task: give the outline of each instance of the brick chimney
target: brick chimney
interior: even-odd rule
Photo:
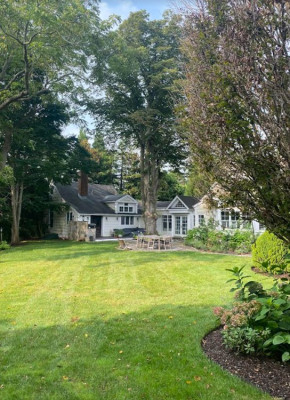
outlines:
[[[82,171],[79,172],[79,173],[78,188],[78,192],[79,196],[84,197],[86,197],[88,194],[88,176]]]

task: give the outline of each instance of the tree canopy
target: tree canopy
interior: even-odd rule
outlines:
[[[35,215],[41,213],[42,217],[49,204],[49,185],[52,181],[70,184],[73,178],[77,178],[77,172],[81,170],[88,172],[92,167],[90,156],[74,137],[66,138],[61,135],[61,128],[69,119],[66,106],[52,97],[49,102],[37,98],[27,102],[23,102],[14,114],[13,123],[13,136],[7,162],[13,173],[9,183],[12,218],[12,243],[19,243],[19,229],[23,202],[29,209],[29,203],[33,203],[35,208]]]
[[[183,147],[177,134],[176,123],[173,110],[174,106],[173,94],[174,90],[174,81],[181,77],[181,58],[179,50],[180,34],[179,17],[168,13],[163,20],[150,21],[145,10],[130,14],[129,18],[119,25],[117,29],[109,32],[104,40],[104,49],[100,59],[99,52],[96,56],[96,65],[94,77],[104,90],[104,98],[91,104],[90,110],[98,119],[107,123],[106,127],[110,132],[114,131],[120,138],[125,137],[130,138],[140,153],[141,193],[146,229],[148,233],[156,231],[156,204],[159,181],[160,169],[165,163],[176,164],[180,163]]]
[[[28,0],[10,0],[1,2],[0,7],[0,101],[0,111],[4,109],[15,102],[48,93],[52,90],[59,92],[72,90],[76,77],[80,71],[86,69],[91,36],[95,35],[98,29],[98,1],[72,0],[52,0],[48,1]]]
[[[194,7],[185,9],[185,40],[183,45],[187,58],[187,75],[184,85],[186,116],[183,121],[188,130],[193,156],[203,170],[210,174],[211,178],[223,188],[223,200],[225,205],[238,207],[256,219],[265,224],[267,228],[286,241],[290,242],[290,143],[289,40],[290,9],[288,1],[256,0],[242,0],[238,2],[231,0],[204,0],[199,2],[200,9]]]

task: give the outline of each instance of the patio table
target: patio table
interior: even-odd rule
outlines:
[[[151,248],[154,249],[156,244],[157,244],[157,249],[160,250],[161,250],[161,246],[162,242],[164,242],[164,246],[166,246],[166,241],[170,244],[172,240],[172,237],[170,236],[147,235],[146,235],[142,236],[138,236],[137,239],[137,249],[140,245],[141,248],[147,245],[147,249]]]

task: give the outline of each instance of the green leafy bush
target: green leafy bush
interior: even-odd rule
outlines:
[[[0,241],[0,251],[2,250],[6,250],[10,248],[10,246],[6,241],[2,241],[1,243]]]
[[[259,347],[261,347],[265,341],[269,336],[270,332],[269,330],[259,331],[255,329],[248,327],[235,327],[237,328],[232,327],[223,331],[223,338],[225,346],[239,353],[244,353],[248,354],[255,353]]]
[[[272,233],[266,232],[259,236],[255,243],[252,247],[252,260],[254,266],[271,273],[279,273],[284,270],[287,270],[287,259],[288,249],[284,242],[278,238]]]
[[[278,354],[282,356],[282,360],[285,362],[290,360],[289,348],[290,342],[290,282],[285,278],[279,282],[275,279],[273,287],[269,290],[265,290],[259,282],[254,281],[244,282],[249,277],[243,274],[243,267],[240,268],[236,267],[229,270],[235,277],[229,281],[235,281],[235,287],[230,290],[235,291],[238,302],[234,303],[233,308],[229,310],[219,307],[215,308],[214,312],[218,317],[222,325],[224,325],[223,335],[223,339],[226,346],[238,352],[247,353],[251,353],[255,352],[267,355],[273,355]]]
[[[233,232],[227,231],[223,231],[217,230],[215,225],[210,221],[207,225],[205,224],[201,225],[201,226],[188,231],[187,236],[185,240],[185,244],[192,246],[198,249],[210,250],[217,252],[226,252],[230,251],[240,253],[250,253],[252,244],[254,241],[254,236],[251,230],[237,230]]]

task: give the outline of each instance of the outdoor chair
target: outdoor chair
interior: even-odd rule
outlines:
[[[165,250],[170,249],[168,248],[172,249],[172,237],[168,236],[169,237],[165,237],[161,238],[161,246],[164,247]]]
[[[122,250],[131,250],[133,249],[129,246],[128,245],[124,239],[120,239],[118,240],[119,244],[119,249]]]

